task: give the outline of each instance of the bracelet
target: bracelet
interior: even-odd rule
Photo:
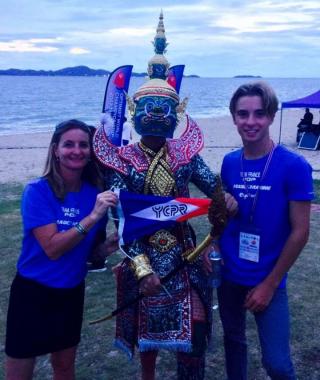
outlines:
[[[138,281],[140,280],[144,277],[152,273],[153,273],[148,257],[144,254],[139,254],[139,255],[133,258],[132,261],[132,265],[134,272],[135,275]]]
[[[87,231],[81,223],[78,223],[74,225],[75,228],[80,235],[86,235],[88,231]]]

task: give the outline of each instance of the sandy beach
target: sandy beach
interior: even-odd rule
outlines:
[[[40,176],[43,170],[48,147],[51,136],[50,133],[32,133],[34,134],[8,135],[0,137],[0,183],[8,183],[17,182],[24,183],[33,178]],[[241,146],[241,140],[232,121],[230,116],[206,119],[198,119],[197,121],[203,131],[205,138],[205,146],[201,154],[214,172],[220,171],[223,156],[230,151],[236,149]],[[320,150],[315,151],[302,149],[298,149],[295,141],[297,128],[296,126],[303,114],[303,110],[283,110],[283,116],[281,142],[290,149],[304,156],[313,168],[313,177],[320,180]],[[280,116],[279,111],[271,128],[271,136],[275,142],[279,142]],[[177,135],[181,134],[181,130],[177,129]],[[137,139],[136,135],[133,139]]]

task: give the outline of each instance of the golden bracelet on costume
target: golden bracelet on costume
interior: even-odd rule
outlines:
[[[78,223],[74,225],[75,228],[80,235],[86,235],[88,231],[87,231],[81,223]]]
[[[132,259],[132,266],[135,273],[136,278],[139,280],[148,275],[152,273],[153,273],[148,257],[144,254],[140,254]]]

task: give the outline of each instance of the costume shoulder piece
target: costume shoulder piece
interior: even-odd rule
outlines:
[[[138,172],[142,172],[148,170],[149,164],[143,152],[140,148],[138,143],[128,145],[121,147],[114,146],[108,139],[103,126],[101,126],[95,134],[93,141],[93,150],[98,160],[105,166],[115,170],[125,175],[129,174],[128,166],[129,162]],[[193,156],[199,152],[203,147],[203,134],[198,124],[187,115],[186,120],[186,128],[182,135],[176,139],[170,139],[167,141],[168,147],[168,162],[172,170],[175,171],[182,165],[189,163]]]
[[[122,158],[119,152],[121,148],[110,143],[108,139],[105,131],[103,126],[100,126],[97,130],[93,138],[93,150],[95,155],[100,162],[105,166],[116,170],[123,174],[128,174],[126,163]],[[131,145],[127,146],[131,148]]]
[[[173,172],[175,172],[181,165],[189,163],[192,157],[201,151],[204,145],[204,141],[203,134],[199,126],[190,116],[186,115],[186,120],[187,124],[186,129],[180,138],[176,139],[168,140],[168,162]]]

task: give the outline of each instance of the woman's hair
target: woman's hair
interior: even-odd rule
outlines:
[[[79,129],[88,134],[90,145],[90,160],[84,168],[82,174],[81,179],[86,181],[102,190],[103,190],[103,179],[102,174],[96,161],[93,154],[92,143],[92,139],[94,134],[95,128],[84,123],[84,122],[74,119],[72,119],[59,123],[56,127],[50,142],[45,166],[43,174],[43,177],[47,179],[53,191],[58,199],[63,200],[66,194],[66,190],[64,182],[59,169],[59,163],[55,155],[55,149],[59,143],[63,134],[72,129]]]
[[[273,117],[278,109],[278,100],[276,95],[273,89],[266,83],[262,81],[253,82],[241,85],[234,93],[230,101],[229,109],[234,119],[236,110],[236,106],[239,99],[244,96],[258,96],[261,98],[262,104],[264,110],[268,116]]]

